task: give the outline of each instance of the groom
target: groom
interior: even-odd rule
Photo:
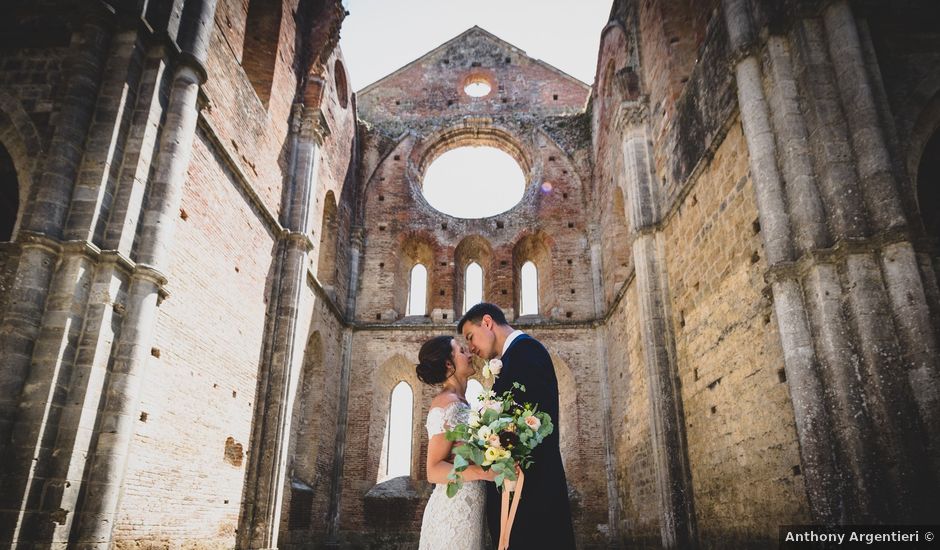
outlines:
[[[532,451],[533,464],[525,472],[524,490],[511,532],[510,550],[539,549],[574,549],[575,545],[566,479],[559,448],[559,402],[557,381],[552,361],[546,349],[535,339],[509,325],[501,309],[493,304],[479,303],[466,312],[457,325],[457,331],[464,336],[471,352],[485,360],[501,358],[503,367],[492,389],[499,397],[505,391],[513,390],[515,399],[519,403],[531,402],[538,405],[539,410],[548,414],[557,428]],[[487,516],[493,542],[499,541],[501,499],[495,484],[487,484]],[[524,392],[512,389],[515,381],[526,387]]]

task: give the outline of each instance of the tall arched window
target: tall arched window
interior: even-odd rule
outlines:
[[[416,264],[411,271],[408,301],[406,311],[408,316],[422,316],[426,314],[427,289],[427,271],[424,265],[420,264]]]
[[[466,268],[465,277],[464,300],[463,309],[464,313],[471,307],[483,301],[483,272],[481,266],[475,262],[471,262]]]
[[[537,268],[533,262],[528,261],[521,267],[521,276],[520,315],[535,315],[539,313],[538,306],[538,279]]]
[[[412,443],[412,427],[413,395],[411,387],[403,381],[397,384],[393,390],[390,404],[386,446],[388,454],[386,473],[387,478],[410,475]]]

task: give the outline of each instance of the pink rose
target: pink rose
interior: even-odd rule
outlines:
[[[496,434],[491,434],[487,439],[487,443],[490,447],[495,448],[501,448],[501,442],[499,436]]]
[[[530,416],[525,417],[524,421],[527,426],[534,431],[538,431],[541,425],[541,423],[539,419],[533,415],[528,415]]]

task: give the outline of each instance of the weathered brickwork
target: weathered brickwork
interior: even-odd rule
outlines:
[[[248,451],[252,407],[255,402],[257,362],[261,352],[265,304],[265,282],[269,277],[272,235],[259,221],[257,215],[241,196],[232,175],[213,154],[209,142],[197,138],[188,179],[199,184],[186,186],[181,208],[187,215],[177,220],[177,246],[168,276],[181,284],[170,287],[170,295],[161,306],[141,401],[141,412],[125,485],[125,513],[118,523],[116,541],[137,541],[151,536],[177,540],[216,540],[220,548],[230,541],[236,527],[244,475],[244,460],[239,468],[225,462],[226,440],[231,437]],[[185,520],[195,515],[204,518],[198,525]],[[139,509],[149,511],[143,518],[128,512]],[[186,380],[187,384],[169,384],[170,380]],[[187,472],[177,477],[169,474],[174,471]]]
[[[617,458],[616,470],[617,492],[623,514],[620,527],[625,542],[629,545],[659,547],[659,516],[656,501],[658,492],[653,470],[650,431],[649,391],[641,345],[640,329],[636,315],[630,315],[638,309],[635,280],[630,278],[619,306],[610,319],[608,349],[609,379],[615,454]]]
[[[427,497],[425,419],[436,388],[419,383],[413,370],[422,341],[452,331],[462,310],[466,265],[475,261],[484,268],[484,298],[504,308],[512,324],[541,339],[552,355],[560,387],[560,438],[579,548],[772,547],[784,523],[937,523],[940,470],[940,255],[931,201],[940,116],[940,41],[935,1],[804,2],[616,0],[600,37],[595,79],[590,87],[476,26],[356,93],[337,42],[345,10],[338,0],[171,0],[138,4],[15,1],[0,23],[0,198],[14,196],[12,241],[0,244],[0,544],[28,547],[209,548],[415,548]],[[422,196],[422,177],[440,154],[464,146],[495,146],[517,160],[528,182],[522,201],[501,215],[460,220],[434,210]],[[387,478],[391,390],[402,381],[413,390],[410,476]],[[521,266],[531,259],[538,267],[539,314],[519,317]],[[419,262],[429,270],[425,315],[407,315],[410,270]],[[463,88],[474,81],[492,86],[485,97],[470,97]]]
[[[691,185],[683,203],[666,222],[665,232],[678,369],[682,389],[697,517],[703,545],[719,547],[730,544],[774,544],[780,523],[797,524],[808,520],[796,435],[776,324],[762,278],[766,269],[758,233],[760,229],[740,125],[734,123],[708,166]]]

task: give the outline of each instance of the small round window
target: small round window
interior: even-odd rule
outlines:
[[[464,88],[464,92],[469,96],[477,98],[488,96],[492,89],[489,83],[484,80],[470,81]]]

